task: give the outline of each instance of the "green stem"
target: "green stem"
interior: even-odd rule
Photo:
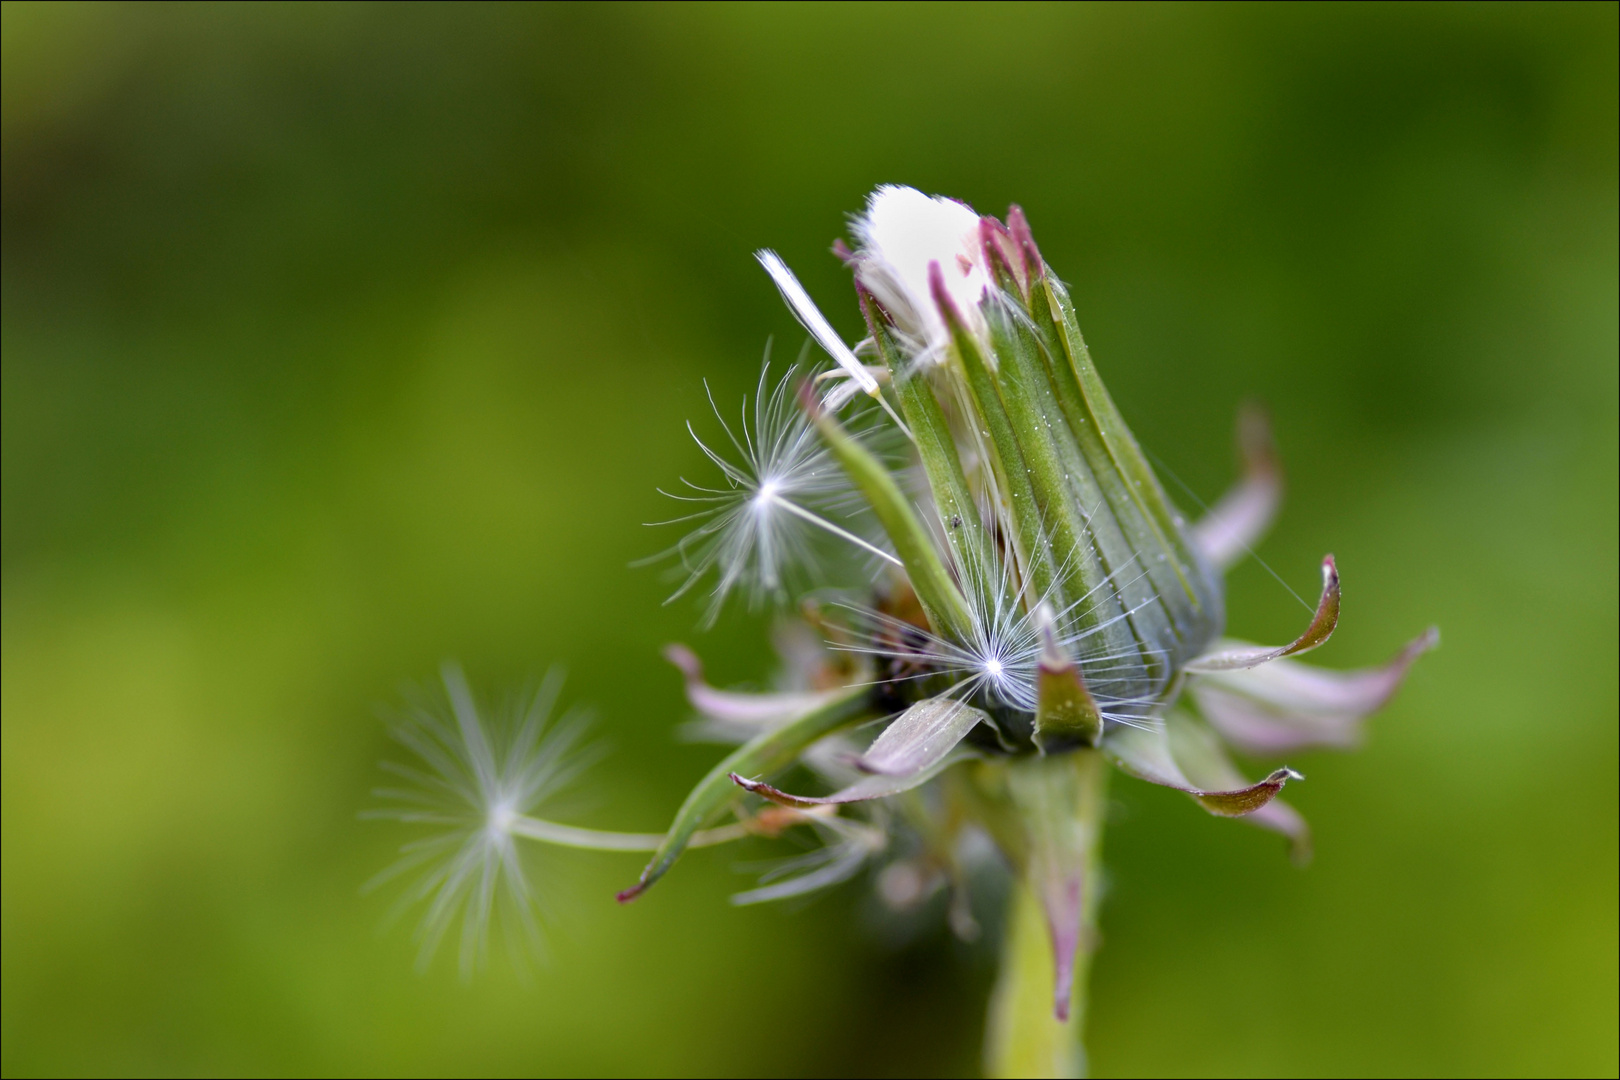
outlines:
[[[525,816],[513,817],[508,827],[511,834],[553,845],[590,850],[644,852],[657,851],[666,839],[665,833],[626,833],[571,826]],[[750,834],[745,826],[738,824],[694,832],[685,846],[692,848],[710,846],[741,839]]]
[[[1078,1077],[1086,1074],[1086,1057],[1081,1038],[1088,1001],[1087,980],[1096,933],[1101,839],[1109,768],[1101,753],[1094,750],[1081,750],[1028,763],[1036,768],[1073,770],[1065,783],[1043,785],[1050,791],[1069,790],[1072,800],[1065,808],[1052,807],[1054,820],[1065,821],[1067,836],[1080,843],[1083,867],[1080,930],[1073,960],[1073,984],[1067,1021],[1059,1020],[1054,1013],[1054,936],[1045,897],[1053,867],[1040,855],[1041,839],[1037,828],[1012,895],[1002,945],[1001,969],[991,996],[985,1042],[986,1074],[993,1077]]]

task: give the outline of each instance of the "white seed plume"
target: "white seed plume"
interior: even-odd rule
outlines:
[[[756,258],[770,275],[795,316],[823,349],[837,362],[842,370],[861,391],[875,397],[879,396],[879,386],[877,380],[833,328],[792,272],[776,252],[766,249],[756,253]]]
[[[573,781],[592,757],[578,746],[587,720],[574,712],[553,723],[550,717],[563,679],[554,670],[519,708],[516,723],[498,731],[486,726],[459,667],[447,663],[441,672],[450,710],[447,718],[442,702],[423,698],[391,723],[391,735],[420,759],[420,766],[385,762],[382,768],[411,783],[409,787],[378,789],[374,794],[394,805],[366,814],[435,828],[435,834],[403,847],[401,860],[370,883],[369,888],[418,868],[427,871],[401,898],[396,910],[427,903],[418,933],[420,965],[425,967],[452,925],[461,920],[459,956],[462,975],[469,975],[487,948],[491,923],[498,905],[531,944],[537,942],[534,899],[515,844],[535,808]]]
[[[878,299],[918,350],[929,356],[941,355],[949,341],[948,329],[931,294],[930,264],[939,263],[945,287],[956,307],[972,328],[982,327],[979,305],[992,281],[979,242],[979,215],[965,204],[900,185],[882,185],[870,195],[865,213],[853,221],[853,231],[860,245],[856,255],[856,273],[862,284]]]
[[[1061,610],[1055,610],[1048,596],[1027,604],[1008,568],[998,580],[977,588],[976,572],[952,559],[952,566],[965,584],[971,621],[967,640],[948,639],[878,611],[851,605],[863,643],[842,648],[899,662],[916,673],[901,678],[925,679],[941,675],[955,680],[946,694],[963,702],[981,696],[990,702],[1033,713],[1037,707],[1037,674],[1044,650],[1055,650],[1078,661],[1104,720],[1129,726],[1143,726],[1156,700],[1121,695],[1114,688],[1140,678],[1144,661],[1140,648],[1118,655],[1099,648],[1103,630],[1139,610],[1129,609],[1100,623],[1079,629],[1078,622],[1100,592],[1130,585],[1117,581],[1125,571],[1116,572]],[[1055,628],[1055,633],[1043,634],[1043,627]]]
[[[874,370],[865,365],[836,332],[792,272],[774,251],[766,249],[756,253],[756,257],[770,275],[795,316],[817,342],[840,365],[837,372],[827,372],[817,380],[832,376],[842,376],[846,381],[826,396],[822,404],[836,412],[858,391],[865,393],[877,401],[908,439],[912,437],[909,429],[883,396]]]
[[[670,601],[688,592],[714,568],[719,571],[707,617],[712,622],[729,592],[743,587],[754,602],[785,593],[784,575],[790,568],[814,561],[810,538],[818,529],[897,566],[894,556],[827,517],[849,493],[848,481],[792,397],[793,368],[771,388],[768,363],[761,374],[751,414],[745,398],[739,432],[733,430],[709,398],[738,460],[729,460],[692,433],[695,442],[725,475],[726,488],[705,487],[683,479],[687,492],[663,494],[706,507],[672,522],[699,523],[674,547],[689,575]]]

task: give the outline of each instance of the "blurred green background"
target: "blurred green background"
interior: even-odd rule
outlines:
[[[453,655],[490,691],[561,664],[613,747],[573,820],[658,829],[716,752],[672,739],[686,708],[657,647],[687,639],[724,684],[764,677],[763,617],[737,614],[699,635],[697,605],[660,606],[667,584],[626,564],[671,542],[657,485],[706,474],[682,423],[751,388],[766,338],[795,351],[803,338],[750,252],[777,247],[849,338],[859,329],[847,276],[826,248],[876,182],[904,181],[998,213],[1017,200],[1076,299],[1089,341],[1139,437],[1205,501],[1232,477],[1231,415],[1250,394],[1272,406],[1292,487],[1264,557],[1303,594],[1328,550],[1346,574],[1345,622],[1320,662],[1343,667],[1378,660],[1433,621],[1446,635],[1356,755],[1304,754],[1292,798],[1317,828],[1317,861],[1297,871],[1274,836],[1205,816],[1176,793],[1118,782],[1090,1041],[1097,1075],[1613,1075],[1617,1068],[1616,6],[32,5],[3,6],[3,997],[4,1073],[974,1074],[990,958],[929,931],[904,944],[872,930],[860,886],[795,907],[731,909],[746,853],[696,852],[647,900],[621,910],[610,899],[638,870],[634,856],[545,858],[549,954],[526,978],[500,957],[467,985],[448,954],[419,976],[407,925],[379,931],[392,895],[358,892],[404,839],[402,827],[358,820],[390,748],[374,710]],[[1252,562],[1230,577],[1231,629],[1263,641],[1297,632],[1299,605]]]

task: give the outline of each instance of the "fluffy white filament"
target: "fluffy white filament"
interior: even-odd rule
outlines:
[[[844,405],[856,389],[875,399],[907,438],[912,438],[909,428],[882,395],[877,379],[836,332],[792,272],[775,252],[767,249],[756,253],[756,257],[771,276],[785,300],[800,322],[828,354],[838,363],[840,372],[825,372],[823,377],[842,374],[847,381],[824,399],[825,406],[836,411]]]
[[[946,290],[960,313],[974,329],[982,323],[978,307],[991,283],[978,238],[980,216],[965,204],[900,185],[882,185],[870,195],[865,213],[855,220],[852,228],[860,245],[856,263],[858,279],[885,306],[900,330],[933,355],[948,345],[948,330],[931,294],[930,264],[939,263]]]
[[[1123,695],[1118,690],[1142,672],[1143,654],[1136,648],[1117,655],[1101,647],[1102,633],[1112,623],[1131,617],[1135,608],[1114,615],[1102,623],[1079,628],[1079,615],[1090,610],[1097,592],[1105,588],[1122,588],[1141,576],[1141,571],[1118,571],[1061,610],[1055,610],[1045,597],[1025,608],[1011,574],[966,590],[971,620],[968,637],[960,641],[943,637],[872,609],[850,605],[862,642],[840,648],[897,661],[915,673],[900,678],[926,679],[942,674],[957,681],[946,693],[965,702],[979,697],[1029,713],[1037,709],[1037,672],[1047,649],[1081,662],[1089,686],[1107,722],[1135,727],[1144,725],[1156,701]],[[972,564],[955,568],[970,586],[977,584]],[[1043,625],[1051,628],[1050,640],[1042,631]]]
[[[741,426],[734,430],[714,408],[735,455],[722,454],[692,433],[701,450],[724,473],[725,487],[705,487],[683,479],[688,491],[666,495],[703,507],[675,522],[694,522],[694,528],[674,548],[689,574],[671,600],[683,595],[715,569],[718,575],[707,617],[712,623],[728,593],[740,588],[757,601],[785,593],[787,570],[815,562],[810,537],[819,530],[894,565],[900,562],[892,555],[825,516],[849,491],[848,481],[790,395],[795,373],[792,368],[771,388],[767,369],[763,369],[751,411],[745,400]]]
[[[879,393],[877,380],[836,332],[792,272],[774,251],[766,249],[756,253],[756,257],[769,274],[796,317],[817,342],[840,366],[863,392],[875,396]]]
[[[435,828],[435,833],[405,847],[399,862],[372,882],[373,886],[419,867],[427,872],[400,900],[400,908],[426,903],[419,934],[421,964],[426,965],[451,926],[460,920],[460,965],[467,976],[486,948],[492,919],[498,906],[532,942],[538,935],[532,912],[535,899],[515,845],[530,812],[577,777],[590,760],[578,744],[586,723],[582,714],[570,714],[553,724],[550,716],[562,682],[560,672],[551,672],[535,693],[519,706],[515,724],[492,728],[483,719],[459,667],[447,663],[442,674],[448,703],[424,698],[391,724],[392,737],[419,757],[420,766],[385,763],[383,767],[411,785],[373,792],[394,805],[367,814]]]

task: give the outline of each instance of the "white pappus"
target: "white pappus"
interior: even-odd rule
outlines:
[[[687,426],[702,452],[722,471],[726,487],[708,487],[682,478],[686,491],[661,493],[702,507],[693,513],[658,524],[696,523],[670,551],[678,557],[687,577],[668,601],[684,596],[713,570],[718,571],[705,621],[712,625],[726,597],[737,588],[747,592],[753,604],[786,594],[786,574],[815,563],[814,534],[829,534],[884,562],[900,566],[895,556],[836,520],[856,505],[847,477],[834,461],[793,396],[799,368],[791,367],[772,386],[768,361],[762,370],[751,408],[745,397],[739,426],[729,425],[710,394],[710,403],[736,457],[721,454]]]

